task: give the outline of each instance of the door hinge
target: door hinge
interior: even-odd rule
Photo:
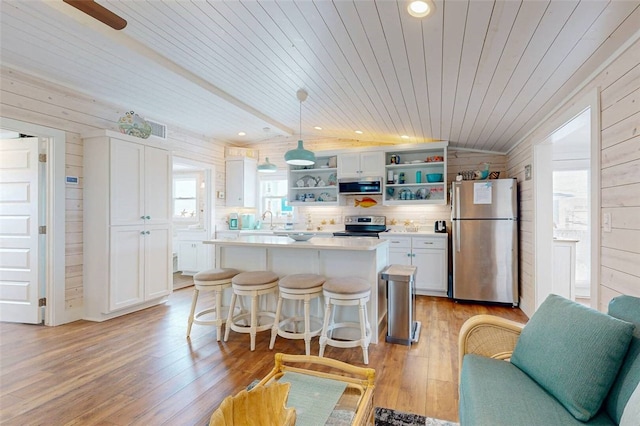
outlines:
[[[39,162],[44,163],[46,163],[47,159],[47,154],[39,154]]]
[[[46,226],[39,226],[39,234],[46,234]]]
[[[41,298],[40,297],[39,302],[38,306],[40,307],[44,307],[47,306],[46,303],[46,298]]]

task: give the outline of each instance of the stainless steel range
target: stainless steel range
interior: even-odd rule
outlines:
[[[334,232],[333,235],[337,237],[368,237],[379,238],[379,232],[387,232],[386,221],[386,216],[345,216],[344,220],[345,224],[345,231],[339,232]]]

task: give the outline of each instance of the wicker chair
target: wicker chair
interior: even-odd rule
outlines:
[[[491,358],[506,360],[510,358],[512,354],[524,324],[489,315],[476,315],[465,322],[461,328],[458,341],[459,343],[459,372],[462,372],[462,363],[463,359],[466,354],[475,354]]]

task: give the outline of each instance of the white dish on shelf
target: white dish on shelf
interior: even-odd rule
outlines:
[[[425,162],[421,160],[413,160],[412,162],[411,160],[411,164],[420,164]]]

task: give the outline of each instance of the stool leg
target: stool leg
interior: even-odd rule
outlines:
[[[331,309],[332,311],[331,302],[331,298],[327,298],[326,302],[326,306],[324,319],[322,332],[321,336],[319,340],[320,345],[319,356],[323,358],[325,348],[327,343],[327,333],[329,325],[329,321],[331,317]]]
[[[367,331],[366,306],[366,302],[361,301],[359,307],[360,326],[361,336],[361,340],[360,340],[363,352],[364,364],[368,366],[368,352]]]
[[[271,338],[269,348],[271,350],[273,349],[278,332],[280,319],[283,300],[282,296],[279,296],[276,310],[274,322],[271,333]]]
[[[310,305],[309,295],[305,295],[304,304],[304,330],[305,352],[308,357],[310,354],[310,343],[311,339],[310,324],[310,308],[309,303]]]
[[[191,337],[190,336],[190,333],[193,323],[196,306],[198,297],[199,291],[198,289],[194,289],[191,308],[190,313],[188,320],[187,338]]]
[[[233,313],[235,309],[235,305],[237,297],[236,293],[234,292],[233,292],[230,304],[229,311],[227,318],[224,337],[224,341],[225,343],[228,339],[230,332],[230,326],[233,322]]]
[[[221,340],[222,329],[222,325],[225,320],[221,318],[222,310],[222,290],[215,290],[215,294],[216,302],[215,300],[216,317],[217,333],[216,340],[219,341]]]
[[[250,340],[251,338],[250,350],[253,351],[255,350],[255,341],[257,333],[258,307],[258,296],[255,294],[251,296],[251,315],[250,319],[251,323],[250,328]]]

